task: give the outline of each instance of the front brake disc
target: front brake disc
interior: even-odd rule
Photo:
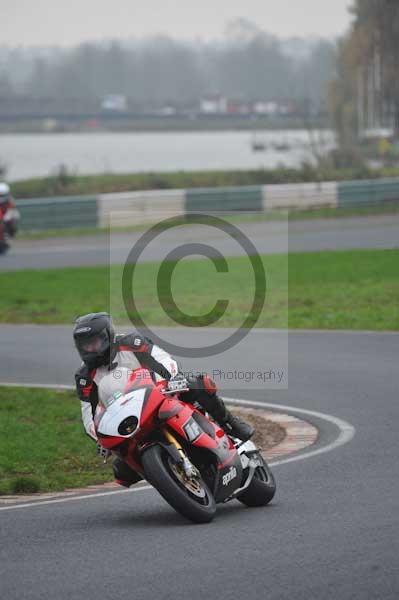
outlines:
[[[194,495],[200,498],[204,498],[206,495],[205,489],[203,487],[199,479],[195,477],[187,478],[181,468],[169,458],[168,462],[171,469],[173,473],[179,481],[181,483],[182,483],[187,490]]]

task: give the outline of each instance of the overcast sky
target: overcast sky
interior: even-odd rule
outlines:
[[[200,38],[205,39],[221,37],[227,22],[238,17],[244,17],[256,23],[259,27],[280,36],[316,34],[322,36],[332,36],[342,33],[351,21],[347,10],[352,0],[122,0],[0,0],[0,44],[21,45],[41,45],[56,44],[69,45],[86,40],[113,38],[139,37],[162,32],[178,38]]]

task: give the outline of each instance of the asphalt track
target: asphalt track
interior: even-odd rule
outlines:
[[[234,223],[252,242],[260,254],[309,251],[372,248],[399,248],[399,216],[385,216],[332,219],[287,222]],[[106,235],[25,241],[16,239],[8,255],[0,257],[0,271],[27,269],[56,268],[74,266],[109,264],[119,264],[125,261],[130,250],[140,238],[143,232],[113,234],[110,240]],[[197,242],[205,242],[226,256],[242,255],[242,249],[236,240],[213,228],[196,226],[187,226],[165,232],[145,248],[142,260],[161,260],[178,244]]]
[[[139,599],[166,598],[198,600],[221,598],[323,600],[397,599],[399,595],[399,480],[398,473],[399,440],[397,429],[399,414],[397,369],[399,334],[339,332],[297,332],[289,333],[289,390],[266,390],[242,387],[224,393],[239,398],[276,403],[334,415],[352,424],[357,432],[350,442],[329,452],[274,467],[279,492],[272,504],[264,509],[246,509],[236,502],[221,506],[213,523],[200,526],[188,523],[178,515],[152,489],[0,511],[0,597],[5,600],[40,600],[44,597],[63,599],[112,599],[127,596]],[[70,384],[76,357],[70,343],[70,331],[67,327],[0,326],[0,380]],[[336,440],[339,431],[325,421],[309,416],[320,428],[319,448]],[[248,349],[256,361],[260,360],[268,331],[259,331],[252,339]],[[218,363],[228,369],[229,365],[219,356]],[[192,367],[192,361],[183,360],[183,366]],[[207,331],[203,335],[217,336],[218,332]],[[175,331],[175,341],[181,340],[181,333]]]

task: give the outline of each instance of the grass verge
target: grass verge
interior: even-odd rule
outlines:
[[[333,181],[367,179],[374,179],[384,177],[399,177],[399,168],[370,169],[366,167],[332,169],[328,168],[320,169],[305,163],[302,168],[297,169],[283,166],[268,169],[191,171],[124,173],[103,173],[91,175],[75,175],[69,172],[52,176],[15,181],[12,185],[14,195],[18,198],[41,197],[63,195],[89,195],[101,193],[133,191],[137,190],[234,186],[311,182],[320,181]]]
[[[94,443],[84,434],[80,414],[80,407],[74,392],[4,387],[0,387],[0,494],[27,493],[42,491],[53,491],[105,482],[113,480],[111,467],[103,464],[96,454]]]
[[[257,323],[257,327],[395,330],[399,330],[399,250],[357,250],[352,251],[325,252],[262,256],[267,277],[267,295]],[[117,320],[126,320],[120,289],[121,285],[122,267],[116,265],[110,271],[108,267],[71,268],[40,271],[5,272],[0,275],[0,322],[28,323],[71,323],[76,315],[98,310],[110,310]],[[210,260],[183,260],[175,268],[171,281],[172,296],[178,308],[189,315],[185,324],[200,326],[206,324],[206,319],[200,316],[210,311],[219,298],[228,299],[228,309],[214,325],[220,327],[240,325],[252,306],[254,288],[254,275],[247,258],[227,258],[228,272],[219,274]],[[169,316],[159,304],[156,284],[160,263],[137,264],[134,282],[134,295],[137,308],[144,321],[152,325],[175,326],[178,313],[162,287],[163,300]]]

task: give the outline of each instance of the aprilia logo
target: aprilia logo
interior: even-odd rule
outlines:
[[[233,479],[237,477],[237,471],[235,467],[231,467],[228,473],[225,474],[222,478],[222,484],[223,486],[227,486],[231,481]]]

